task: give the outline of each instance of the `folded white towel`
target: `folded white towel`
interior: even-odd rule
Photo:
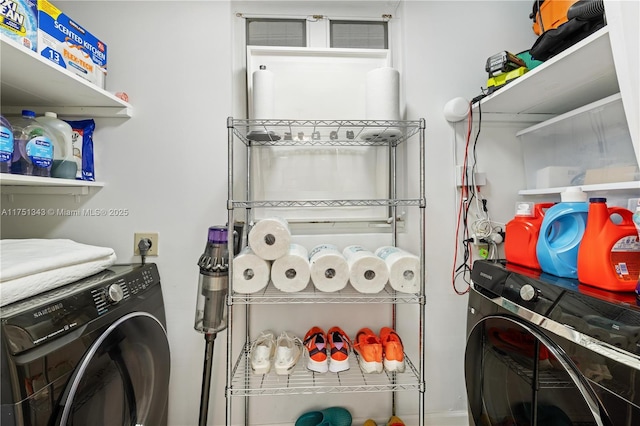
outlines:
[[[6,239],[0,241],[0,307],[17,301],[87,277],[103,270],[114,264],[117,259],[114,250],[110,248],[84,244],[66,239]]]

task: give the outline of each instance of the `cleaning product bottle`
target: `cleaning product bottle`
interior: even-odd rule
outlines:
[[[583,236],[587,221],[587,214],[589,206],[586,194],[578,187],[568,187],[561,195],[561,202],[553,206],[546,211],[541,226],[536,249],[536,253],[540,267],[544,272],[564,278],[577,278],[577,264],[578,250]]]
[[[51,172],[52,177],[60,178],[75,179],[77,170],[77,164],[73,155],[73,140],[72,142],[73,131],[72,127],[66,122],[57,118],[56,112],[45,112],[44,116],[36,117],[36,121],[47,127],[53,135],[54,153],[53,162]]]
[[[26,175],[49,177],[53,160],[54,148],[52,141],[53,137],[50,131],[35,120],[35,113],[30,110],[23,110],[21,117],[11,120],[14,136],[14,146],[18,148],[19,152],[18,158],[20,165],[19,172]],[[14,154],[14,161],[17,159]]]
[[[13,157],[14,145],[14,139],[12,126],[4,116],[0,115],[0,173],[11,173],[11,166]]]
[[[590,198],[587,224],[578,253],[578,278],[581,283],[611,291],[626,292],[631,292],[635,290],[640,272],[640,243],[638,233],[633,221],[633,213],[625,208],[617,207],[607,207],[606,198]],[[614,223],[611,219],[612,215],[618,215],[622,220],[618,223]]]
[[[512,263],[534,269],[541,269],[536,254],[536,247],[541,226],[545,211],[553,206],[555,203],[540,203],[536,204],[519,202],[517,206],[516,214],[514,218],[506,224],[504,249],[507,262]]]

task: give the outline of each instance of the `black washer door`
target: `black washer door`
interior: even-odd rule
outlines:
[[[584,425],[605,426],[611,424],[595,394],[582,375],[563,350],[536,328],[526,322],[510,316],[495,315],[486,317],[475,326],[470,333],[465,353],[465,372],[470,416],[475,425],[516,426],[559,426]]]
[[[167,392],[170,373],[170,354],[165,329],[155,317],[147,313],[137,312],[123,316],[111,325],[91,346],[76,369],[61,399],[61,413],[59,417],[59,424],[66,425],[159,425],[166,423]]]

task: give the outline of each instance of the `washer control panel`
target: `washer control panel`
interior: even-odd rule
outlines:
[[[13,354],[17,354],[70,332],[120,307],[127,302],[136,300],[137,296],[156,288],[160,283],[160,277],[156,264],[151,263],[144,265],[115,265],[97,274],[79,281],[4,307],[1,313],[0,326],[9,351]]]
[[[539,291],[534,287],[530,284],[526,284],[521,287],[519,292],[522,299],[527,302],[532,302],[536,301],[539,297]]]

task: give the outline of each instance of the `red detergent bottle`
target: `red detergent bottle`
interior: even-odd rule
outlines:
[[[633,222],[633,213],[626,209],[618,207],[607,207],[605,198],[591,198],[587,218],[587,225],[578,252],[578,279],[581,283],[611,291],[620,292],[633,292],[636,288],[640,271],[640,244],[638,232]],[[618,223],[614,223],[610,218],[617,214],[621,219]]]
[[[540,203],[536,204],[523,202],[519,202],[516,207],[516,214],[514,218],[506,224],[505,235],[505,244],[504,249],[507,262],[534,269],[540,269],[540,267],[536,253],[536,247],[541,226],[546,209],[552,207],[554,203]]]

